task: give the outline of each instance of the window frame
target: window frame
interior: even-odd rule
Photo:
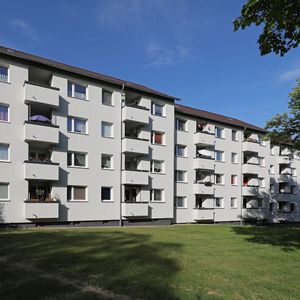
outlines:
[[[102,105],[109,106],[114,106],[113,99],[113,91],[105,90],[107,89],[102,89],[102,96],[101,94],[102,98],[101,101]],[[105,93],[110,94],[110,102],[109,104],[104,102],[103,99],[104,101],[104,95]]]
[[[113,195],[113,187],[111,186],[101,186],[101,193],[100,191],[101,198],[101,202],[106,202],[104,203],[110,202],[114,202]],[[103,199],[103,189],[109,189],[110,193],[110,199]]]
[[[72,81],[73,80],[68,80],[67,85],[67,96],[71,98],[77,99],[79,100],[88,101],[88,85],[87,85]],[[85,94],[81,93],[75,92],[75,87],[78,86],[82,88],[85,88]],[[77,97],[76,94],[80,94],[85,95],[85,98]],[[69,85],[71,85],[71,93],[70,93],[69,89]]]
[[[0,182],[0,185],[4,185],[7,186],[7,198],[0,198],[0,202],[10,202],[10,183],[6,182]]]
[[[68,185],[67,188],[67,201],[70,202],[88,202],[88,187],[84,185]],[[85,190],[85,199],[74,199],[74,188],[84,188]],[[69,187],[71,190],[71,197],[72,198],[68,199],[68,191]]]
[[[160,203],[161,203],[165,202],[164,191],[164,189],[156,188],[152,189],[151,190],[151,202]],[[161,200],[154,199],[155,191],[160,191],[161,195]]]
[[[3,163],[7,162],[11,162],[10,151],[10,144],[0,142],[0,147],[3,146],[7,146],[7,160],[4,160],[0,159],[0,162],[5,162]]]
[[[104,138],[114,138],[114,126],[113,122],[103,121],[101,121],[101,137]],[[108,136],[104,135],[104,126],[106,125],[110,126],[110,134],[112,135]]]
[[[219,126],[215,126],[215,136],[216,138],[225,139],[225,130],[224,128]],[[221,134],[219,137],[217,133],[220,132]]]
[[[1,103],[0,101],[0,108],[2,107],[6,107],[7,109],[7,120],[1,120],[0,118],[0,122],[7,123],[11,122],[10,121],[10,108],[9,104]]]
[[[180,118],[176,118],[175,121],[175,127],[176,131],[187,132],[187,120]],[[179,123],[182,122],[183,122],[183,129],[179,129]]]
[[[237,135],[238,131],[234,129],[233,128],[231,133],[233,134],[231,134],[232,140],[233,141],[238,142],[238,133]]]
[[[152,131],[151,134],[151,143],[154,145],[165,145],[165,134],[164,132],[156,131]],[[161,135],[161,143],[156,143],[155,140],[156,140],[155,137],[156,133],[157,134]]]
[[[79,117],[72,116],[68,116],[67,119],[67,132],[72,133],[80,134],[84,135],[88,135],[88,119]],[[75,121],[78,120],[85,121],[85,132],[75,131]],[[71,129],[69,129],[69,120],[71,123]]]
[[[232,209],[236,209],[238,207],[237,202],[237,197],[231,197],[230,200],[230,208]],[[231,204],[233,204],[232,200],[233,201],[234,199],[234,205]]]
[[[187,200],[186,202],[187,197],[185,196],[176,196],[175,199],[175,207],[178,209],[186,209],[187,207]],[[178,206],[178,199],[183,199],[183,204],[185,205],[181,206]]]
[[[220,209],[224,208],[224,202],[222,197],[214,197],[214,208],[216,209]],[[217,200],[218,200],[220,201],[218,207],[217,204]]]
[[[214,183],[217,185],[224,185],[225,184],[224,175],[225,174],[215,173]],[[217,176],[220,176],[221,182],[219,183],[217,183]]]
[[[219,150],[215,150],[215,161],[218,162],[225,162],[225,156],[224,151]],[[221,158],[219,161],[217,158],[217,154],[220,153],[221,154]]]
[[[237,186],[238,184],[238,176],[235,174],[231,174],[231,185],[233,186]]]
[[[0,82],[5,83],[10,83],[10,70],[9,66],[0,64],[0,68],[7,69],[7,74],[6,76],[1,74],[0,75]],[[3,80],[3,78],[6,78],[6,80]]]
[[[186,145],[180,144],[176,144],[175,147],[175,153],[176,157],[187,157],[187,150],[186,152],[187,147]],[[181,148],[183,149],[183,155],[179,155],[178,149]]]
[[[69,157],[67,157],[67,167],[72,168],[78,168],[87,169],[88,167],[88,153],[86,152],[72,151],[68,151],[67,154],[67,156],[71,155],[71,165],[68,164],[69,160]],[[85,166],[79,166],[75,165],[75,155],[77,154],[81,155],[84,154],[85,156]]]
[[[158,160],[155,159],[151,160],[151,173],[160,174],[165,174],[165,162],[162,160]],[[155,163],[161,163],[161,172],[156,172],[154,166]]]
[[[155,102],[152,102],[151,105],[151,114],[155,116],[161,117],[165,117],[165,106],[166,105]],[[156,114],[156,106],[161,107],[161,114]]]
[[[101,156],[101,169],[104,170],[114,170],[113,158],[113,154],[102,153]],[[110,168],[107,168],[103,167],[103,157],[105,156],[110,157]]]
[[[178,183],[186,183],[187,181],[187,171],[185,170],[175,170],[175,181]],[[178,175],[179,171],[182,175],[183,173],[183,179],[185,180],[178,180]]]

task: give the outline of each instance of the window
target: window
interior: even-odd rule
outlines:
[[[152,103],[152,114],[158,116],[164,116],[164,105],[159,104],[155,103]]]
[[[83,134],[87,134],[87,120],[85,119],[74,117],[68,117],[67,122],[67,130],[70,132],[74,132]]]
[[[224,162],[224,153],[223,151],[215,150],[215,159],[216,161],[220,161]]]
[[[231,204],[231,208],[237,208],[237,198],[236,197],[232,197],[231,200],[230,204],[231,202],[230,206]]]
[[[87,201],[87,187],[85,186],[68,186],[67,189],[67,199],[70,201]]]
[[[236,163],[234,164],[238,163],[238,160],[237,153],[233,153],[232,151],[231,156],[231,163]]]
[[[275,193],[275,189],[274,184],[270,184],[269,189],[271,194]]]
[[[258,186],[261,187],[265,187],[265,179],[263,178],[258,178]]]
[[[270,168],[269,173],[271,174],[275,174],[275,169],[274,165],[270,165]]]
[[[214,198],[215,209],[216,208],[222,208],[223,206],[223,199],[219,197],[218,197]]]
[[[265,158],[261,157],[258,157],[258,161],[260,166],[263,167],[265,167]]]
[[[104,201],[112,201],[112,188],[110,187],[101,187],[101,200]]]
[[[8,111],[9,109],[7,105],[0,104],[0,121],[8,122],[9,118],[8,115]]]
[[[101,157],[101,168],[104,169],[113,169],[113,165],[112,158],[113,156],[109,154],[102,154]]]
[[[186,131],[186,120],[178,119],[176,119],[176,130],[181,131]]]
[[[68,97],[72,97],[84,100],[87,100],[87,88],[84,86],[70,82],[69,80],[68,83]]]
[[[186,171],[178,170],[176,170],[175,177],[177,178],[175,178],[177,182],[186,182]]]
[[[176,196],[175,201],[176,208],[186,208],[186,197],[177,197]]]
[[[113,105],[112,100],[112,92],[107,91],[103,90],[102,91],[102,104],[105,105],[111,106]]]
[[[295,210],[295,203],[290,203],[290,212],[294,212]]]
[[[224,128],[218,127],[216,125],[215,130],[215,136],[218,138],[224,138]]]
[[[164,162],[159,160],[152,160],[151,165],[151,172],[156,173],[164,173]]]
[[[297,176],[296,168],[291,168],[291,175],[293,176]]]
[[[7,144],[0,144],[0,161],[9,161],[9,145]]]
[[[8,82],[8,68],[3,66],[0,66],[0,81],[7,82]]]
[[[231,185],[237,185],[237,175],[231,175]]]
[[[152,189],[151,194],[151,201],[163,201],[163,190],[159,189]]]
[[[224,184],[224,175],[222,174],[215,174],[215,184]]]
[[[113,137],[113,123],[105,122],[103,120],[101,127],[101,131],[102,137]]]
[[[7,183],[0,183],[0,201],[4,201],[7,200],[5,201],[9,200],[9,184]]]
[[[67,165],[70,167],[87,167],[87,158],[86,160],[87,155],[86,153],[74,152],[68,152],[67,157]]]
[[[236,130],[232,130],[232,141],[238,141],[237,135],[237,131]]]
[[[186,146],[184,145],[176,145],[175,148],[175,152],[176,156],[182,157],[186,157]]]
[[[152,131],[152,143],[155,144],[163,145],[164,143],[164,133],[160,132]]]

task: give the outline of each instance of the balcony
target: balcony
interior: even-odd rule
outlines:
[[[214,166],[215,162],[213,158],[209,158],[198,157],[194,158],[194,168],[197,169],[209,170],[214,171]]]
[[[265,209],[261,208],[246,208],[242,209],[242,218],[245,219],[251,219],[262,220],[266,218],[266,213]]]
[[[58,219],[59,217],[59,203],[54,201],[35,202],[33,201],[25,201],[25,218],[33,220],[34,219]]]
[[[148,185],[149,181],[149,171],[139,170],[122,170],[122,184],[137,185]]]
[[[25,161],[24,164],[24,176],[26,180],[39,180],[54,181],[58,181],[59,179],[59,164],[57,163],[48,162],[30,161]]]
[[[214,209],[212,208],[202,208],[198,209],[193,209],[193,219],[199,222],[202,221],[214,221],[214,215],[215,217]]]
[[[143,124],[148,124],[149,122],[149,109],[146,108],[141,106],[131,106],[127,105],[123,107],[122,112],[122,121],[125,122],[133,122]]]
[[[194,144],[205,145],[210,146],[214,146],[215,137],[214,134],[213,134],[206,132],[196,132],[194,135]]]
[[[266,188],[260,187],[256,185],[250,186],[252,185],[247,185],[249,186],[243,186],[242,189],[242,196],[246,196],[244,197],[250,196],[248,197],[254,196],[260,198],[266,193]]]
[[[289,182],[293,181],[293,179],[292,175],[288,174],[282,174],[278,176],[278,182]]]
[[[214,195],[214,189],[213,185],[209,185],[202,183],[194,183],[193,188],[194,194],[210,195]]]
[[[242,173],[245,174],[252,174],[256,175],[259,174],[260,166],[257,164],[252,164],[246,163],[242,165]]]
[[[261,145],[257,142],[253,140],[254,141],[247,141],[247,140],[242,143],[242,150],[245,152],[250,152],[259,153],[259,152],[261,149]]]
[[[24,125],[25,131],[25,141],[27,142],[31,142],[35,141],[47,143],[52,144],[58,144],[59,142],[59,126],[54,125],[50,124],[44,124],[41,122],[26,121]]]
[[[122,152],[125,153],[131,153],[148,155],[149,151],[149,140],[143,139],[134,138],[128,137],[124,137],[126,138],[122,139]]]
[[[24,84],[25,94],[25,103],[45,104],[53,107],[58,108],[59,106],[59,89],[54,87],[50,87],[37,84],[26,81]]]
[[[148,202],[124,202],[126,203],[122,203],[122,216],[126,218],[137,217],[148,217],[149,213],[149,209]]]

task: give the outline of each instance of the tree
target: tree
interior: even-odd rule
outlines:
[[[266,135],[267,138],[271,139],[273,143],[278,144],[284,144],[291,145],[291,149],[294,151],[300,152],[300,78],[298,78],[296,87],[289,93],[290,100],[288,106],[290,110],[289,113],[278,114],[266,123],[266,129],[270,130]]]
[[[233,24],[234,26],[234,32],[241,28],[243,30],[253,24],[257,26],[264,24],[263,30],[259,37],[258,42],[261,55],[265,55],[271,52],[284,56],[288,51],[298,46],[300,42],[300,0],[248,0],[248,2],[242,7],[241,16],[234,20]]]

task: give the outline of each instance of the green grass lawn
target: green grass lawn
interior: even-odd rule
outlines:
[[[208,225],[177,226],[132,228],[44,229],[0,230],[0,299],[64,299],[124,299],[128,298],[153,299],[300,299],[300,226],[271,226],[267,227]],[[107,291],[114,293],[108,295]]]

